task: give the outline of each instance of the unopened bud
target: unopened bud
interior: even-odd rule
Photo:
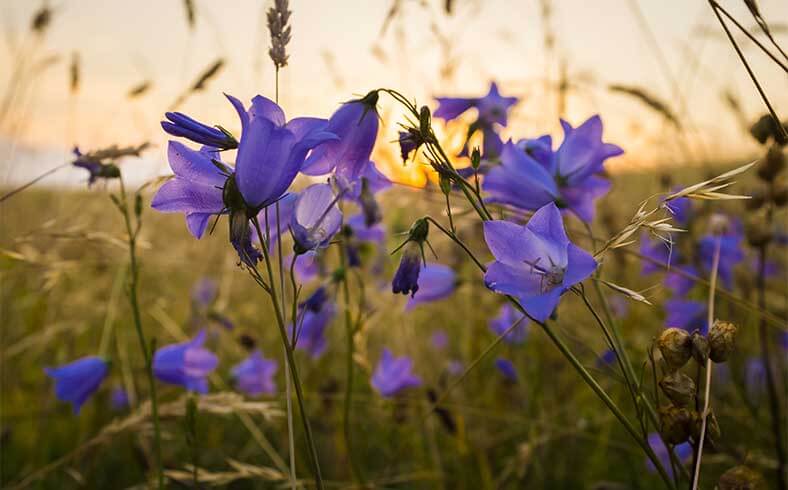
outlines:
[[[667,328],[660,336],[657,341],[657,346],[661,353],[663,358],[671,371],[678,370],[687,363],[692,355],[692,348],[690,336],[686,331],[678,328]]]
[[[709,356],[711,360],[718,363],[725,362],[734,349],[735,343],[735,339],[737,332],[737,327],[732,323],[716,320],[710,329],[708,335],[708,339],[710,347],[710,352]]]
[[[692,357],[701,365],[705,365],[709,355],[710,347],[707,340],[703,335],[696,331],[691,335],[692,349]]]
[[[764,482],[762,476],[744,465],[731,468],[721,475],[717,487],[720,490],[760,490],[764,488]]]
[[[478,169],[480,167],[481,161],[481,156],[480,151],[478,147],[474,147],[474,148],[471,155],[471,164],[474,169]]]
[[[696,386],[693,380],[687,375],[677,371],[667,375],[659,382],[659,386],[668,398],[676,405],[680,407],[687,407],[694,403],[696,390]]]
[[[429,231],[429,224],[426,219],[422,218],[418,218],[412,225],[409,231],[408,241],[413,241],[419,244],[423,244],[427,240]]]
[[[757,166],[757,173],[760,178],[768,182],[773,181],[778,174],[783,170],[786,164],[786,160],[785,155],[781,146],[775,143],[768,150],[764,160]]]
[[[430,133],[431,123],[431,116],[430,109],[426,106],[422,106],[419,113],[419,127],[422,137],[426,139]]]
[[[691,434],[692,422],[692,415],[689,410],[669,405],[660,409],[661,432],[666,442],[670,444],[679,444],[688,440]]]

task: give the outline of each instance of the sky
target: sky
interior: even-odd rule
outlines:
[[[503,94],[521,98],[503,135],[516,139],[550,133],[560,137],[559,115],[576,125],[596,113],[605,121],[605,139],[625,148],[626,154],[612,162],[619,170],[711,160],[728,161],[757,155],[758,150],[733,112],[721,101],[724,90],[738,98],[745,118],[753,121],[766,110],[707,3],[682,0],[454,0],[451,16],[444,11],[444,0],[291,0],[293,39],[288,47],[289,63],[280,74],[280,102],[289,117],[305,115],[328,117],[342,102],[380,87],[393,88],[434,108],[435,95],[476,96],[486,94],[490,81],[497,80]],[[258,93],[274,98],[275,76],[267,51],[270,42],[263,17],[273,0],[195,1],[196,24],[190,29],[181,0],[118,2],[99,0],[49,0],[53,19],[43,36],[30,33],[30,20],[43,3],[33,0],[1,0],[0,97],[11,102],[0,120],[0,185],[21,182],[65,162],[75,144],[84,150],[149,141],[154,145],[130,171],[139,181],[168,173],[165,136],[158,122],[206,67],[221,57],[225,66],[203,91],[191,94],[177,109],[205,122],[237,131],[240,123],[221,93],[227,92],[247,101]],[[745,52],[779,114],[788,118],[788,75],[744,39]],[[376,158],[389,176],[419,180],[397,161],[390,141],[395,138],[399,113],[393,101],[382,99],[383,130]],[[680,131],[635,99],[608,91],[610,83],[638,87],[666,102],[682,123]],[[777,39],[788,47],[788,1],[760,0],[760,9],[779,32]],[[720,2],[747,27],[755,24],[739,0]],[[84,183],[84,175],[70,169],[47,179],[52,183]],[[80,84],[75,92],[69,89],[71,59],[79,57]],[[556,89],[562,71],[570,84],[562,103]],[[129,90],[147,81],[151,88],[140,97],[128,98]],[[14,84],[14,74],[20,63],[29,68],[22,84]],[[459,124],[446,128],[447,139],[463,131]],[[550,16],[543,16],[543,5],[550,4]],[[552,47],[546,47],[545,35],[553,36]]]

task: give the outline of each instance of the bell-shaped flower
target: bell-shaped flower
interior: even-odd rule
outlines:
[[[507,382],[512,383],[516,383],[518,380],[518,376],[516,368],[510,360],[500,357],[495,360],[495,365],[498,370]]]
[[[278,363],[274,360],[264,358],[262,354],[259,350],[255,350],[248,358],[235,366],[232,370],[232,375],[235,380],[237,388],[248,395],[253,396],[258,396],[262,394],[272,394],[276,392],[276,383],[274,377],[278,369]]]
[[[314,184],[301,192],[296,202],[290,225],[295,243],[294,251],[299,255],[308,251],[326,247],[335,234],[339,231],[342,223],[342,214],[337,205],[339,197],[335,195],[330,184]]]
[[[156,377],[163,382],[181,386],[190,391],[207,394],[208,388],[207,376],[216,368],[219,359],[210,351],[202,346],[207,338],[204,330],[200,330],[195,338],[186,342],[169,345],[161,348],[156,351],[153,358],[153,370]]]
[[[456,275],[453,269],[444,265],[432,263],[425,265],[421,270],[418,280],[418,288],[408,300],[405,309],[408,311],[421,304],[433,302],[443,299],[449,296],[454,292],[457,282]]]
[[[484,222],[485,241],[496,260],[489,266],[485,276],[485,285],[496,293],[511,295],[518,299],[527,313],[538,321],[545,321],[557,306],[561,295],[571,287],[590,276],[598,265],[592,256],[570,242],[565,232],[560,212],[555,204],[551,203],[537,210],[525,226],[502,220]]]
[[[296,348],[307,352],[314,358],[321,357],[327,346],[325,331],[334,319],[336,315],[336,305],[329,297],[325,287],[320,287],[306,300],[298,306],[296,329]],[[293,331],[291,326],[289,331]]]
[[[350,182],[355,182],[359,177],[370,157],[376,140],[379,126],[379,116],[377,111],[378,91],[372,91],[363,98],[345,102],[329,119],[325,130],[336,135],[338,139],[324,144],[314,150],[305,163],[302,170],[304,174],[316,176],[327,174],[331,172],[346,179]]]
[[[371,383],[372,387],[382,396],[387,398],[395,396],[408,389],[420,386],[422,382],[420,378],[412,373],[413,367],[413,363],[412,359],[406,356],[395,358],[388,348],[384,348],[382,354],[381,358],[372,376]]]
[[[718,267],[718,274],[721,281],[726,289],[733,289],[734,283],[734,267],[744,259],[744,252],[742,248],[743,234],[736,227],[732,227],[726,234],[718,235],[709,234],[701,238],[698,244],[698,256],[700,260],[701,267],[709,274],[713,265],[713,260],[717,244],[717,240],[719,240],[720,249]]]
[[[661,239],[651,237],[647,232],[643,232],[640,237],[640,244],[639,251],[640,255],[644,257],[642,264],[641,273],[644,275],[649,275],[670,268],[672,263],[677,262],[680,258],[677,250],[671,243]]]
[[[648,435],[648,441],[649,445],[659,460],[662,466],[672,478],[673,474],[673,465],[668,447],[667,448],[659,433],[653,432]],[[673,446],[674,455],[681,464],[685,464],[691,457],[693,453],[692,443],[686,442]],[[653,462],[647,458],[646,462],[648,470],[653,473],[658,472]]]
[[[281,234],[286,233],[289,229],[295,209],[295,205],[298,199],[299,193],[290,192],[275,203],[260,211],[257,216],[258,221],[261,226],[261,231],[268,236],[269,250],[273,250]],[[257,230],[253,228],[252,233],[254,240],[258,243],[263,243],[257,235]]]
[[[166,112],[165,117],[168,121],[161,121],[161,126],[164,131],[173,136],[185,138],[199,144],[212,147],[219,149],[237,149],[238,143],[232,135],[215,127],[211,127],[179,112]]]
[[[697,329],[704,335],[708,329],[707,308],[705,303],[693,300],[673,299],[666,301],[664,306],[666,314],[665,327],[672,327],[679,328],[691,333]]]
[[[521,319],[524,316],[516,310],[509,302],[502,304],[498,315],[489,322],[490,329],[498,336],[502,335],[516,323],[519,322],[510,332],[503,337],[503,341],[510,344],[520,344],[524,342],[528,334],[529,321],[527,318]]]
[[[99,387],[108,374],[110,364],[104,359],[97,356],[90,356],[72,362],[56,368],[44,368],[45,373],[55,381],[55,394],[59,400],[71,403],[75,414],[78,414],[83,404]]]

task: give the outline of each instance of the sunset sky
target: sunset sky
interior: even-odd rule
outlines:
[[[597,112],[603,116],[606,138],[628,151],[615,165],[626,168],[703,159],[734,159],[754,155],[757,150],[721,98],[726,89],[739,99],[747,119],[756,118],[766,110],[707,3],[682,0],[555,0],[549,23],[555,39],[553,50],[545,50],[545,25],[538,0],[457,0],[451,17],[443,11],[443,0],[403,0],[384,33],[383,25],[393,1],[292,1],[293,39],[289,47],[290,63],[281,73],[281,104],[290,118],[299,115],[329,116],[339,103],[377,87],[391,87],[431,105],[433,95],[484,95],[491,80],[499,81],[502,94],[522,97],[504,134],[517,139],[558,131],[558,104],[554,86],[564,62],[572,86],[563,115],[576,125]],[[40,40],[30,33],[30,18],[42,3],[31,0],[4,0],[0,5],[3,44],[0,50],[0,93],[7,98],[14,66],[22,59],[32,66],[54,54],[60,57],[17,91],[10,111],[0,124],[0,183],[20,182],[63,162],[74,144],[88,150],[110,144],[134,144],[148,140],[155,145],[136,168],[135,177],[146,178],[168,173],[164,152],[166,139],[158,124],[163,114],[205,68],[220,57],[226,61],[223,71],[203,91],[190,96],[178,109],[204,121],[237,131],[239,125],[222,91],[246,100],[258,93],[274,97],[274,74],[267,52],[269,41],[263,14],[272,1],[246,0],[223,2],[196,0],[196,27],[189,29],[182,1],[141,0],[129,2],[51,0],[54,13],[50,27]],[[788,76],[748,41],[744,41],[747,55],[781,117],[788,117]],[[641,87],[668,103],[684,124],[684,142],[664,120],[630,97],[611,93],[605,88],[612,83]],[[788,3],[783,0],[760,0],[763,15],[781,31],[777,38],[787,46]],[[390,99],[381,99],[385,124],[381,140],[391,141],[396,131],[394,105]],[[69,92],[69,66],[73,53],[79,53],[82,79],[77,93]],[[739,0],[721,2],[748,27],[755,24]],[[84,181],[84,175],[67,170],[51,180],[57,183]],[[126,96],[130,89],[149,79],[151,90],[134,100]],[[389,173],[402,173],[400,165],[385,161]]]

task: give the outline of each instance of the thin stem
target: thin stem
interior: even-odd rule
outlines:
[[[12,190],[0,197],[0,203],[1,203],[18,193],[30,187],[46,177],[67,166],[71,163],[67,162],[51,169],[47,171],[36,177],[30,181]]]
[[[297,401],[305,434],[309,448],[310,462],[313,468],[316,486],[320,490],[324,489],[317,452],[310,424],[305,410],[303,393],[297,368],[294,360],[293,351],[290,345],[281,309],[277,297],[273,270],[267,244],[263,244],[262,249],[270,284],[272,303],[274,307],[277,324],[283,344],[284,344],[288,367],[292,377],[293,384],[295,388]],[[258,236],[262,236],[259,221],[255,215],[252,219],[258,233]]]
[[[715,0],[711,0],[713,6],[721,12],[744,34],[768,56],[785,71],[788,72],[788,67],[772,53],[754,36],[743,26],[726,10]],[[780,51],[780,47],[775,42],[775,45]]]
[[[707,426],[707,419],[709,410],[712,366],[712,362],[709,357],[706,362],[706,373],[704,399],[704,407],[701,415],[702,419],[701,429],[695,462],[693,477],[692,490],[697,490],[698,486],[702,456]],[[708,313],[707,322],[710,329],[714,320],[715,294],[720,255],[721,241],[721,236],[717,236],[716,239],[710,278],[711,287],[710,285],[707,313]]]
[[[138,284],[138,267],[136,255],[136,238],[142,222],[137,223],[136,230],[133,230],[129,213],[124,182],[121,176],[120,180],[121,200],[119,206],[123,215],[127,233],[130,263],[130,277],[129,294],[134,323],[140,346],[144,357],[146,374],[150,391],[152,415],[154,428],[154,451],[157,470],[157,483],[160,490],[164,489],[164,479],[161,452],[161,438],[158,413],[158,407],[155,382],[153,374],[151,354],[143,332],[137,294]]]

